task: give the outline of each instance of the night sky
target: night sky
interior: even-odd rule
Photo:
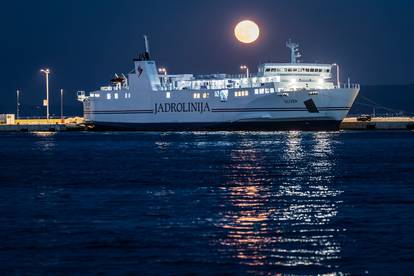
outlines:
[[[115,72],[126,73],[132,69],[132,59],[144,49],[142,35],[149,34],[151,53],[158,64],[168,67],[169,73],[237,73],[240,64],[247,64],[252,68],[265,61],[289,62],[289,52],[285,45],[286,40],[292,38],[301,44],[305,62],[340,63],[344,77],[363,84],[404,84],[413,83],[414,45],[414,1],[402,0],[387,1],[383,0],[345,1],[321,0],[260,0],[256,1],[226,0],[191,0],[174,1],[158,0],[144,1],[134,0],[100,1],[70,0],[16,1],[4,2],[0,11],[1,35],[0,51],[1,59],[1,112],[13,112],[15,103],[15,89],[21,89],[23,105],[40,105],[44,94],[43,78],[39,71],[43,66],[52,69],[51,82],[52,112],[57,113],[60,87],[66,89],[65,101],[68,106],[76,106],[75,95],[77,90],[92,90],[106,83]],[[261,36],[258,42],[252,45],[240,45],[233,36],[234,25],[243,18],[256,21],[261,28]]]

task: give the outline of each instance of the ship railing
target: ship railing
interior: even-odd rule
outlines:
[[[335,88],[352,89],[360,89],[360,84],[355,83],[351,83],[349,82],[347,83],[340,83],[339,85],[337,84],[336,83]]]
[[[243,74],[221,74],[203,75],[196,75],[194,76],[194,80],[204,80],[209,81],[207,80],[226,79],[240,79],[247,78],[247,74],[245,73]],[[257,73],[249,73],[249,78],[259,77],[260,75]]]

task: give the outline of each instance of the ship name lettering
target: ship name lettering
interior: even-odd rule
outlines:
[[[284,100],[284,103],[287,104],[293,104],[298,103],[298,101],[294,99],[290,99],[292,100]]]
[[[189,102],[187,103],[155,103],[154,110],[154,114],[163,113],[198,113],[203,114],[201,113],[212,112],[208,103],[200,102]]]

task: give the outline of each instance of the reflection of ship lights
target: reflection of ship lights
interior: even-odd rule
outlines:
[[[267,145],[262,147],[256,144],[242,143],[239,149],[232,152],[232,161],[228,168],[231,173],[227,182],[223,184],[223,189],[227,192],[225,196],[230,206],[223,215],[220,226],[227,231],[226,238],[221,240],[221,244],[239,263],[254,266],[276,265],[284,267],[307,266],[323,266],[330,267],[326,263],[339,257],[341,249],[335,238],[335,233],[342,230],[334,228],[331,223],[332,219],[337,215],[338,202],[336,198],[341,192],[332,188],[330,177],[319,177],[319,172],[329,176],[335,164],[329,158],[332,152],[331,141],[332,137],[330,133],[307,134],[298,132],[281,133],[279,139],[271,138],[273,142],[265,141],[263,137],[254,140],[262,141]],[[266,148],[276,145],[284,150],[280,155],[269,157]],[[277,162],[276,166],[269,167],[269,162]],[[275,177],[275,173],[283,176],[279,178]],[[320,166],[325,168],[321,171]]]

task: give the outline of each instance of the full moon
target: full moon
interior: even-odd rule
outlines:
[[[255,42],[259,37],[260,33],[260,29],[256,23],[250,20],[245,20],[237,24],[234,31],[236,37],[239,41],[243,43],[248,44]]]

